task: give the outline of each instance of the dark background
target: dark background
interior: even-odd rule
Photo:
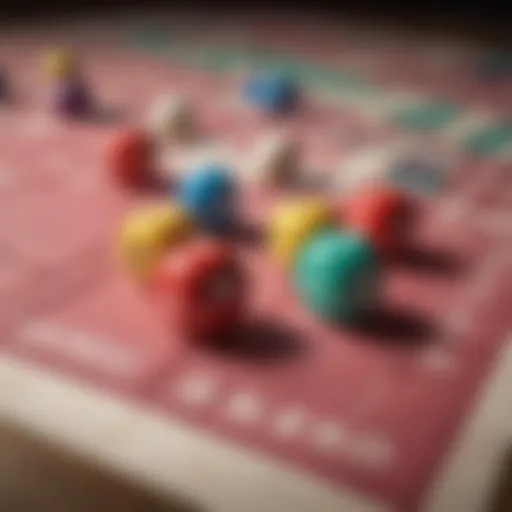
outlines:
[[[262,1],[252,2],[245,0],[227,2],[190,0],[186,1],[159,2],[152,0],[126,1],[114,0],[80,0],[73,2],[62,0],[19,0],[5,0],[1,2],[0,15],[1,22],[16,22],[30,19],[33,23],[39,19],[62,17],[73,15],[79,16],[95,13],[100,14],[115,10],[126,11],[130,9],[158,6],[194,8],[203,10],[230,11],[234,9],[257,9],[263,7],[290,13],[299,10],[306,13],[325,15],[332,19],[350,16],[383,23],[425,27],[430,30],[453,31],[475,35],[483,35],[488,38],[508,39],[512,18],[508,13],[511,7],[506,0],[371,0],[336,1],[314,0],[295,1],[277,0],[271,3]]]

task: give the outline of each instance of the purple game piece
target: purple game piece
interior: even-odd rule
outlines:
[[[6,70],[0,69],[0,100],[4,99],[7,97],[8,93],[8,79]]]
[[[64,81],[58,84],[55,93],[54,99],[56,111],[65,116],[79,116],[89,113],[91,108],[91,98],[89,90],[85,83],[82,80],[74,80]]]

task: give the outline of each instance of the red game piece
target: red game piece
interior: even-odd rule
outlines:
[[[152,158],[153,148],[150,139],[142,131],[132,130],[117,135],[108,149],[108,162],[110,170],[118,183],[132,187],[141,185],[149,181],[152,173]]]
[[[168,253],[155,273],[154,285],[159,295],[164,296],[164,302],[169,308],[174,325],[184,334],[196,338],[200,336],[215,336],[232,330],[241,320],[245,295],[245,283],[244,276],[231,247],[221,241],[206,239],[198,239],[179,247]]]
[[[343,205],[342,216],[347,226],[361,232],[371,240],[376,248],[385,256],[394,256],[407,244],[413,219],[413,211],[412,206],[405,192],[393,188],[375,187],[359,192]]]

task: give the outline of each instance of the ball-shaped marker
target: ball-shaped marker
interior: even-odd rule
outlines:
[[[297,258],[293,272],[295,285],[302,300],[310,310],[324,320],[350,322],[359,321],[366,314],[373,311],[378,307],[381,291],[381,275],[378,257],[370,242],[358,234],[339,230],[332,230],[317,234],[305,244]]]
[[[343,205],[341,215],[348,227],[359,232],[370,240],[382,256],[390,257],[395,256],[407,246],[411,239],[416,213],[411,201],[406,192],[395,188],[381,186],[363,189],[349,199],[347,204]]]
[[[179,201],[192,215],[200,228],[219,234],[228,232],[234,226],[236,219],[236,185],[230,169],[220,164],[202,164],[183,177],[179,189]]]
[[[154,171],[153,167],[154,165],[153,159],[154,147],[149,137],[144,132],[137,129],[130,129],[116,134],[107,147],[107,164],[108,170],[116,183],[130,188],[134,188],[142,186],[150,182]]]
[[[245,275],[232,247],[218,240],[197,238],[167,253],[159,265],[155,274],[154,285],[157,292],[164,300],[172,325],[185,337],[204,342],[212,341],[211,337],[228,333],[241,323],[245,309],[246,293],[246,284]]]
[[[335,227],[339,223],[331,206],[322,198],[298,198],[286,201],[278,205],[271,213],[268,225],[267,242],[270,255],[274,260],[288,268],[292,265],[297,255],[305,243],[319,232]]]
[[[301,148],[299,142],[288,134],[280,133],[276,133],[265,137],[258,141],[254,149],[251,160],[251,165],[252,177],[255,182],[263,186],[280,187],[286,187],[298,183],[301,157]]]
[[[196,125],[192,106],[182,97],[172,94],[168,94],[157,99],[150,108],[147,121],[149,132],[156,142],[163,144],[188,142],[193,138],[196,132]]]
[[[69,48],[59,48],[45,54],[43,60],[43,67],[45,75],[52,80],[60,80],[64,79],[75,78],[78,76],[80,67],[77,56]]]
[[[158,263],[165,253],[190,237],[194,232],[194,223],[187,211],[177,204],[159,204],[140,209],[130,213],[126,218],[122,227],[119,242],[119,250],[121,258],[129,272],[138,280],[147,281],[151,276]]]
[[[56,85],[53,99],[56,112],[65,117],[74,117],[86,115],[92,112],[93,103],[91,91],[85,82],[80,79],[73,78],[63,80]]]
[[[277,71],[268,71],[251,76],[245,83],[243,89],[243,95],[248,102],[254,106],[270,113],[280,114],[290,112],[297,106],[298,100],[298,89],[295,80],[288,74]]]

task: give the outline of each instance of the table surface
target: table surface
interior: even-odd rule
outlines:
[[[2,455],[0,459],[0,510],[4,511],[17,510],[25,512],[89,512],[93,510],[99,512],[109,512],[120,509],[124,512],[197,512],[184,503],[170,503],[136,484],[132,484],[91,464],[87,464],[49,445],[26,432],[11,425],[0,425],[0,448]]]
[[[110,512],[115,509],[125,512],[204,512],[185,500],[175,500],[172,504],[136,483],[127,481],[91,463],[87,463],[53,446],[31,434],[13,425],[3,424],[0,428],[0,448],[2,455],[0,459],[0,510],[19,510],[25,512],[89,512],[93,510],[97,512]],[[496,490],[487,512],[510,512],[512,505],[512,457],[505,458],[503,471],[496,483]]]

